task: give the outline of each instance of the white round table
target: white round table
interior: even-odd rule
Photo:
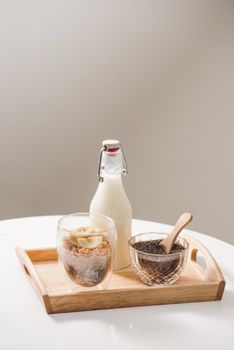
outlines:
[[[0,221],[0,273],[1,277],[0,310],[0,349],[4,350],[11,349],[23,350],[32,349],[67,350],[104,349],[181,349],[218,349],[233,350],[234,346],[233,332],[234,328],[234,246],[211,237],[192,231],[184,230],[189,234],[203,243],[211,252],[220,266],[226,280],[226,287],[221,301],[140,307],[57,314],[48,315],[22,272],[15,253],[15,247],[32,248],[51,247],[55,246],[56,238],[56,224],[60,216],[46,216],[42,217],[25,218]],[[133,220],[133,234],[150,231],[170,231],[170,226],[147,221]]]

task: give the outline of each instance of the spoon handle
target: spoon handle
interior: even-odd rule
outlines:
[[[171,232],[168,235],[160,244],[165,250],[169,254],[171,250],[178,235],[185,226],[187,226],[188,223],[191,222],[192,218],[193,218],[191,213],[185,213],[180,216]]]

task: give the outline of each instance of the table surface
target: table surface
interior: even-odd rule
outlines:
[[[222,301],[141,307],[47,315],[34,291],[22,272],[14,250],[17,245],[26,248],[54,247],[56,240],[56,225],[60,216],[45,216],[43,217],[24,218],[0,221],[0,263],[1,283],[0,314],[0,349],[4,350],[11,349],[24,350],[31,349],[68,350],[79,349],[102,349],[108,346],[109,349],[161,349],[191,349],[223,349],[228,350],[234,348],[233,332],[234,328],[234,246],[206,235],[188,230],[183,231],[205,244],[217,261],[227,282]],[[170,226],[153,222],[138,220],[133,220],[133,233],[156,231],[170,232]]]

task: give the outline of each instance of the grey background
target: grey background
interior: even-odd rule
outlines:
[[[129,176],[125,179],[125,187],[133,207],[134,217],[172,224],[183,211],[191,210],[195,216],[191,228],[234,243],[233,229],[234,225],[234,156],[234,5],[233,1],[147,0],[130,0],[22,1],[0,1],[0,219],[45,214],[59,214],[87,210],[97,185],[96,171],[101,140],[107,138],[119,138],[124,147],[129,167]]]

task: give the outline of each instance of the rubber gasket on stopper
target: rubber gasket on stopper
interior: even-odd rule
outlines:
[[[120,142],[117,140],[104,140],[102,143],[103,146],[105,151],[108,152],[115,152],[119,150],[120,148]]]

